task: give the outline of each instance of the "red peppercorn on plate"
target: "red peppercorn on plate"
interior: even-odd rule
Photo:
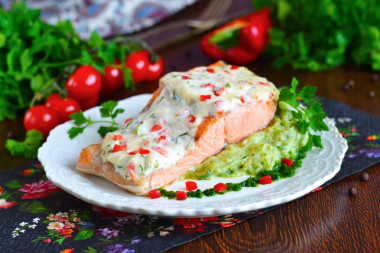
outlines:
[[[87,202],[104,207],[127,212],[170,217],[194,217],[220,215],[263,208],[287,202],[300,197],[310,192],[331,178],[339,171],[347,146],[346,142],[339,133],[332,120],[326,119],[325,121],[330,130],[319,133],[322,139],[323,149],[315,148],[308,152],[302,167],[298,168],[294,176],[270,183],[269,178],[262,179],[268,184],[261,184],[257,187],[244,187],[239,191],[232,191],[210,197],[203,196],[203,198],[189,197],[182,193],[176,194],[170,199],[161,196],[160,192],[156,191],[146,196],[138,196],[128,192],[114,184],[102,178],[80,172],[76,168],[79,155],[83,148],[93,143],[100,141],[101,137],[97,133],[97,125],[92,125],[75,139],[70,139],[67,133],[70,128],[74,126],[71,121],[58,126],[50,134],[47,140],[39,151],[38,157],[45,169],[47,177],[56,185],[71,194]],[[136,116],[144,107],[153,95],[147,94],[128,98],[119,102],[118,108],[129,108],[122,114],[115,119],[121,126],[126,119]],[[247,176],[235,178],[217,178],[210,180],[193,180],[196,184],[197,190],[213,189],[217,187],[218,191],[226,191],[223,184],[241,182],[247,179]],[[164,189],[177,192],[187,192],[187,180],[177,181]],[[100,119],[99,108],[93,108],[85,112],[85,116],[89,116],[94,120]],[[143,149],[136,152],[148,152]]]

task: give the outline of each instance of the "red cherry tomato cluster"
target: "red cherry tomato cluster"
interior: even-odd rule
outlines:
[[[121,63],[116,60],[113,66],[105,66],[103,76],[93,66],[80,66],[68,79],[65,86],[68,96],[67,98],[61,98],[59,94],[55,93],[49,96],[44,105],[37,105],[29,109],[24,116],[24,126],[27,131],[34,129],[42,132],[45,138],[54,127],[63,122],[70,120],[70,114],[91,108],[97,104],[100,96],[106,96],[110,95],[123,86],[124,80],[122,69],[119,67]],[[162,75],[164,67],[163,59],[160,56],[156,62],[151,61],[147,49],[131,53],[126,59],[125,67],[132,69],[132,78],[135,83],[156,81]]]
[[[164,65],[162,58],[160,56],[156,62],[152,62],[150,59],[149,54],[147,50],[140,50],[142,51],[133,52],[126,60],[126,66],[132,70],[132,77],[135,83],[146,82],[152,82],[158,79],[163,73]]]
[[[48,97],[44,105],[37,105],[29,109],[26,113],[24,117],[24,126],[27,131],[34,129],[39,131],[43,133],[44,139],[48,136],[50,131],[59,124],[64,122],[70,119],[69,115],[75,112],[80,112],[80,107],[79,103],[75,100],[71,98],[61,98],[58,93],[54,93]]]

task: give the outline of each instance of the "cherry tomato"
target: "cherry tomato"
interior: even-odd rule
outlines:
[[[113,93],[120,88],[123,84],[124,83],[122,70],[119,68],[115,68],[110,66],[106,66],[104,69],[105,74],[103,76],[103,84],[100,93],[103,96],[107,96]],[[115,65],[119,65],[121,63],[117,61],[116,60]]]
[[[69,115],[75,112],[79,112],[80,111],[80,107],[79,103],[75,100],[71,98],[61,98],[58,93],[53,93],[55,94],[50,95],[45,102],[45,106],[49,108],[51,108],[57,112],[60,119],[60,123],[70,120],[70,119]]]
[[[164,63],[161,57],[155,62],[150,62],[149,58],[149,54],[148,51],[145,50],[145,52],[149,61],[146,77],[145,77],[144,81],[149,82],[153,82],[159,79],[161,76],[163,72],[164,68]]]
[[[148,71],[149,59],[146,54],[145,50],[140,50],[142,51],[132,52],[131,54],[126,60],[125,66],[131,69],[132,71],[132,76],[133,80],[135,83],[139,83],[145,80]]]
[[[78,101],[82,110],[86,110],[93,107],[97,104],[99,99],[99,95],[95,95],[95,96],[91,98],[88,100],[86,100]]]
[[[24,126],[27,131],[34,129],[39,131],[43,133],[44,139],[48,136],[50,131],[59,124],[60,120],[57,112],[51,108],[49,108],[43,105],[36,105],[28,110],[25,115],[24,118]]]
[[[97,70],[91,66],[81,66],[75,71],[73,75],[72,74],[66,83],[66,88],[68,92],[69,97],[71,97],[79,101],[84,100],[88,100],[99,94],[100,89],[101,91],[102,83],[101,76]]]

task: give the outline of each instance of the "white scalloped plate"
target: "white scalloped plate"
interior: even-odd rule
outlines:
[[[177,216],[188,217],[222,215],[259,209],[287,202],[303,196],[332,178],[339,171],[345,153],[347,149],[347,143],[340,135],[332,120],[327,118],[326,122],[331,131],[321,133],[323,149],[314,149],[307,154],[302,167],[298,169],[293,177],[280,180],[271,184],[252,188],[244,188],[238,192],[230,192],[224,195],[218,195],[213,197],[191,198],[184,201],[170,200],[165,198],[153,199],[141,196],[136,196],[99,177],[82,173],[76,170],[76,163],[81,149],[100,140],[100,136],[96,132],[98,126],[91,126],[81,135],[71,140],[66,132],[73,126],[73,122],[66,122],[52,130],[47,140],[39,150],[38,157],[45,169],[47,177],[56,185],[71,194],[87,202],[104,207],[122,211],[143,214],[172,217]],[[152,94],[143,94],[119,101],[119,106],[125,109],[124,113],[118,117],[120,124],[127,118],[134,116],[144,107]],[[217,182],[239,182],[248,177],[241,177],[232,179],[217,179],[206,181],[197,181],[200,189],[212,188]],[[177,181],[166,189],[175,190],[186,190],[184,181]],[[92,108],[84,113],[94,119],[100,118],[98,108]]]

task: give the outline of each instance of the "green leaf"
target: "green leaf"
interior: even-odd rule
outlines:
[[[75,235],[74,241],[84,240],[88,239],[92,237],[94,233],[94,229],[83,229],[85,230],[80,230],[76,236]]]
[[[90,38],[87,43],[91,47],[96,47],[98,48],[104,44],[104,41],[102,37],[95,31],[94,30],[91,34]]]
[[[123,113],[125,110],[121,108],[117,108],[119,109],[116,109],[114,113],[112,115],[112,119],[115,119],[119,113],[120,114]]]
[[[21,69],[23,73],[26,73],[31,65],[32,65],[33,61],[30,55],[29,50],[30,49],[25,49],[21,55],[20,60]]]
[[[19,142],[15,140],[11,139],[7,140],[5,145],[6,147],[10,152],[13,156],[19,156],[21,155],[27,158],[36,158],[39,147],[42,145],[43,138],[43,134],[40,132],[36,130],[32,129],[32,130],[27,131],[25,140],[23,142]]]
[[[135,91],[135,84],[132,77],[132,70],[130,68],[122,67],[123,76],[124,80],[124,87],[127,89],[132,90],[130,91]],[[122,66],[124,66],[123,64]]]
[[[79,135],[80,134],[84,132],[85,127],[74,127],[70,128],[68,132],[70,140],[71,139],[72,139]]]
[[[90,65],[92,63],[92,59],[90,55],[86,50],[82,50],[81,53],[82,59],[81,63],[84,65]]]
[[[91,66],[95,68],[99,73],[104,75],[105,74],[104,69],[106,65],[104,64],[106,63],[97,62],[93,62],[92,61]]]
[[[0,49],[5,46],[6,42],[6,35],[2,33],[0,33]]]
[[[322,142],[321,140],[321,136],[315,135],[310,135],[310,137],[312,140],[314,146],[321,148],[323,148]]]
[[[298,95],[303,100],[307,103],[311,103],[314,99],[315,93],[317,89],[317,87],[311,86],[306,85],[306,86],[302,88]]]
[[[107,133],[115,131],[119,128],[111,126],[105,127],[107,126],[101,126],[100,128],[99,126],[98,132],[101,137],[104,138]]]
[[[35,92],[42,92],[44,85],[44,79],[42,75],[35,75],[31,80],[31,89]]]
[[[23,188],[24,186],[20,184],[18,180],[16,179],[13,180],[5,184],[5,186],[6,186],[13,189]]]
[[[22,203],[19,207],[19,210],[23,212],[27,212],[35,214],[40,213],[47,213],[48,210],[47,210],[41,202],[33,200],[35,201],[31,202],[33,203],[27,202]]]
[[[70,117],[73,121],[74,119],[74,124],[78,126],[80,126],[85,123],[89,122],[89,119],[88,119],[84,116],[83,111],[79,111],[81,112],[77,112],[70,115]]]
[[[97,251],[93,248],[88,246],[88,248],[84,250],[83,251],[83,252],[88,253],[96,253]]]
[[[112,117],[112,113],[116,106],[117,106],[117,102],[112,100],[109,100],[109,101],[102,103],[102,104],[100,109],[101,117]]]
[[[296,91],[296,89],[298,85],[299,84],[297,79],[294,77],[293,76],[291,83],[291,87],[293,91]]]

